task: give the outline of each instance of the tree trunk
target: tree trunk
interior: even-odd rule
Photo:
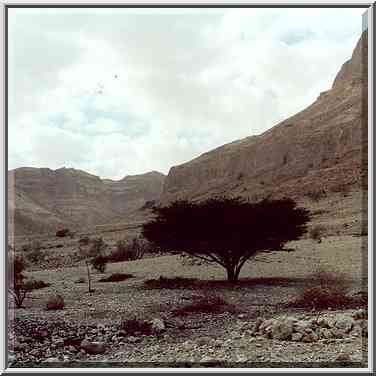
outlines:
[[[227,269],[226,267],[227,273],[227,278],[229,282],[236,282],[238,279],[239,273],[235,271],[235,267],[228,267]]]
[[[91,285],[91,281],[90,270],[88,261],[86,261],[87,270],[88,280],[88,292],[90,293],[92,292]]]

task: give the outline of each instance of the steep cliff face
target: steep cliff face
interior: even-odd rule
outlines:
[[[166,179],[161,201],[163,205],[178,198],[201,199],[217,195],[239,195],[253,199],[257,199],[268,196],[277,197],[285,196],[298,197],[313,191],[323,190],[327,192],[338,190],[346,186],[359,186],[366,173],[367,125],[367,34],[364,33],[358,43],[350,60],[343,65],[329,91],[321,93],[315,102],[306,109],[282,122],[261,135],[250,137],[228,144],[204,154],[190,162],[171,168]]]
[[[56,170],[44,168],[20,168],[8,172],[8,202],[9,210],[8,215],[10,231],[18,235],[30,233],[52,231],[61,226],[73,226],[79,228],[123,220],[130,216],[144,205],[147,201],[159,199],[165,176],[157,172],[151,172],[146,174],[126,177],[120,181],[102,180],[97,176],[79,170],[63,168]]]

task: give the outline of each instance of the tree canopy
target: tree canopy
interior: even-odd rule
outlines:
[[[159,248],[160,252],[182,253],[220,264],[227,270],[228,279],[235,282],[238,278],[240,270],[247,260],[259,252],[282,250],[287,241],[298,240],[307,230],[306,224],[310,221],[309,211],[303,208],[299,208],[292,199],[270,200],[266,199],[255,203],[247,202],[241,198],[221,198],[209,199],[202,202],[192,202],[185,200],[178,200],[165,207],[154,207],[153,211],[155,218],[143,226],[143,236]]]

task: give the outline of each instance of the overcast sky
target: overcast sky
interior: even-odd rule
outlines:
[[[215,147],[244,137],[261,133],[313,102],[322,91],[329,89],[336,74],[344,62],[349,59],[362,30],[362,9],[203,9],[180,10],[151,9],[9,9],[9,169],[26,166],[57,168],[73,167],[107,178],[119,179],[127,175],[156,170],[167,173],[171,166],[181,164]]]

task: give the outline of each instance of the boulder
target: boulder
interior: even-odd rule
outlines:
[[[271,328],[271,332],[272,338],[280,340],[286,340],[290,338],[293,332],[293,321],[290,319],[284,319],[284,320],[276,322]]]
[[[160,333],[166,330],[166,327],[164,321],[158,318],[156,318],[150,321],[152,331],[158,333]]]
[[[338,318],[335,324],[335,327],[345,332],[346,333],[350,332],[354,324],[354,322],[353,318],[347,316],[343,316],[339,318]]]

